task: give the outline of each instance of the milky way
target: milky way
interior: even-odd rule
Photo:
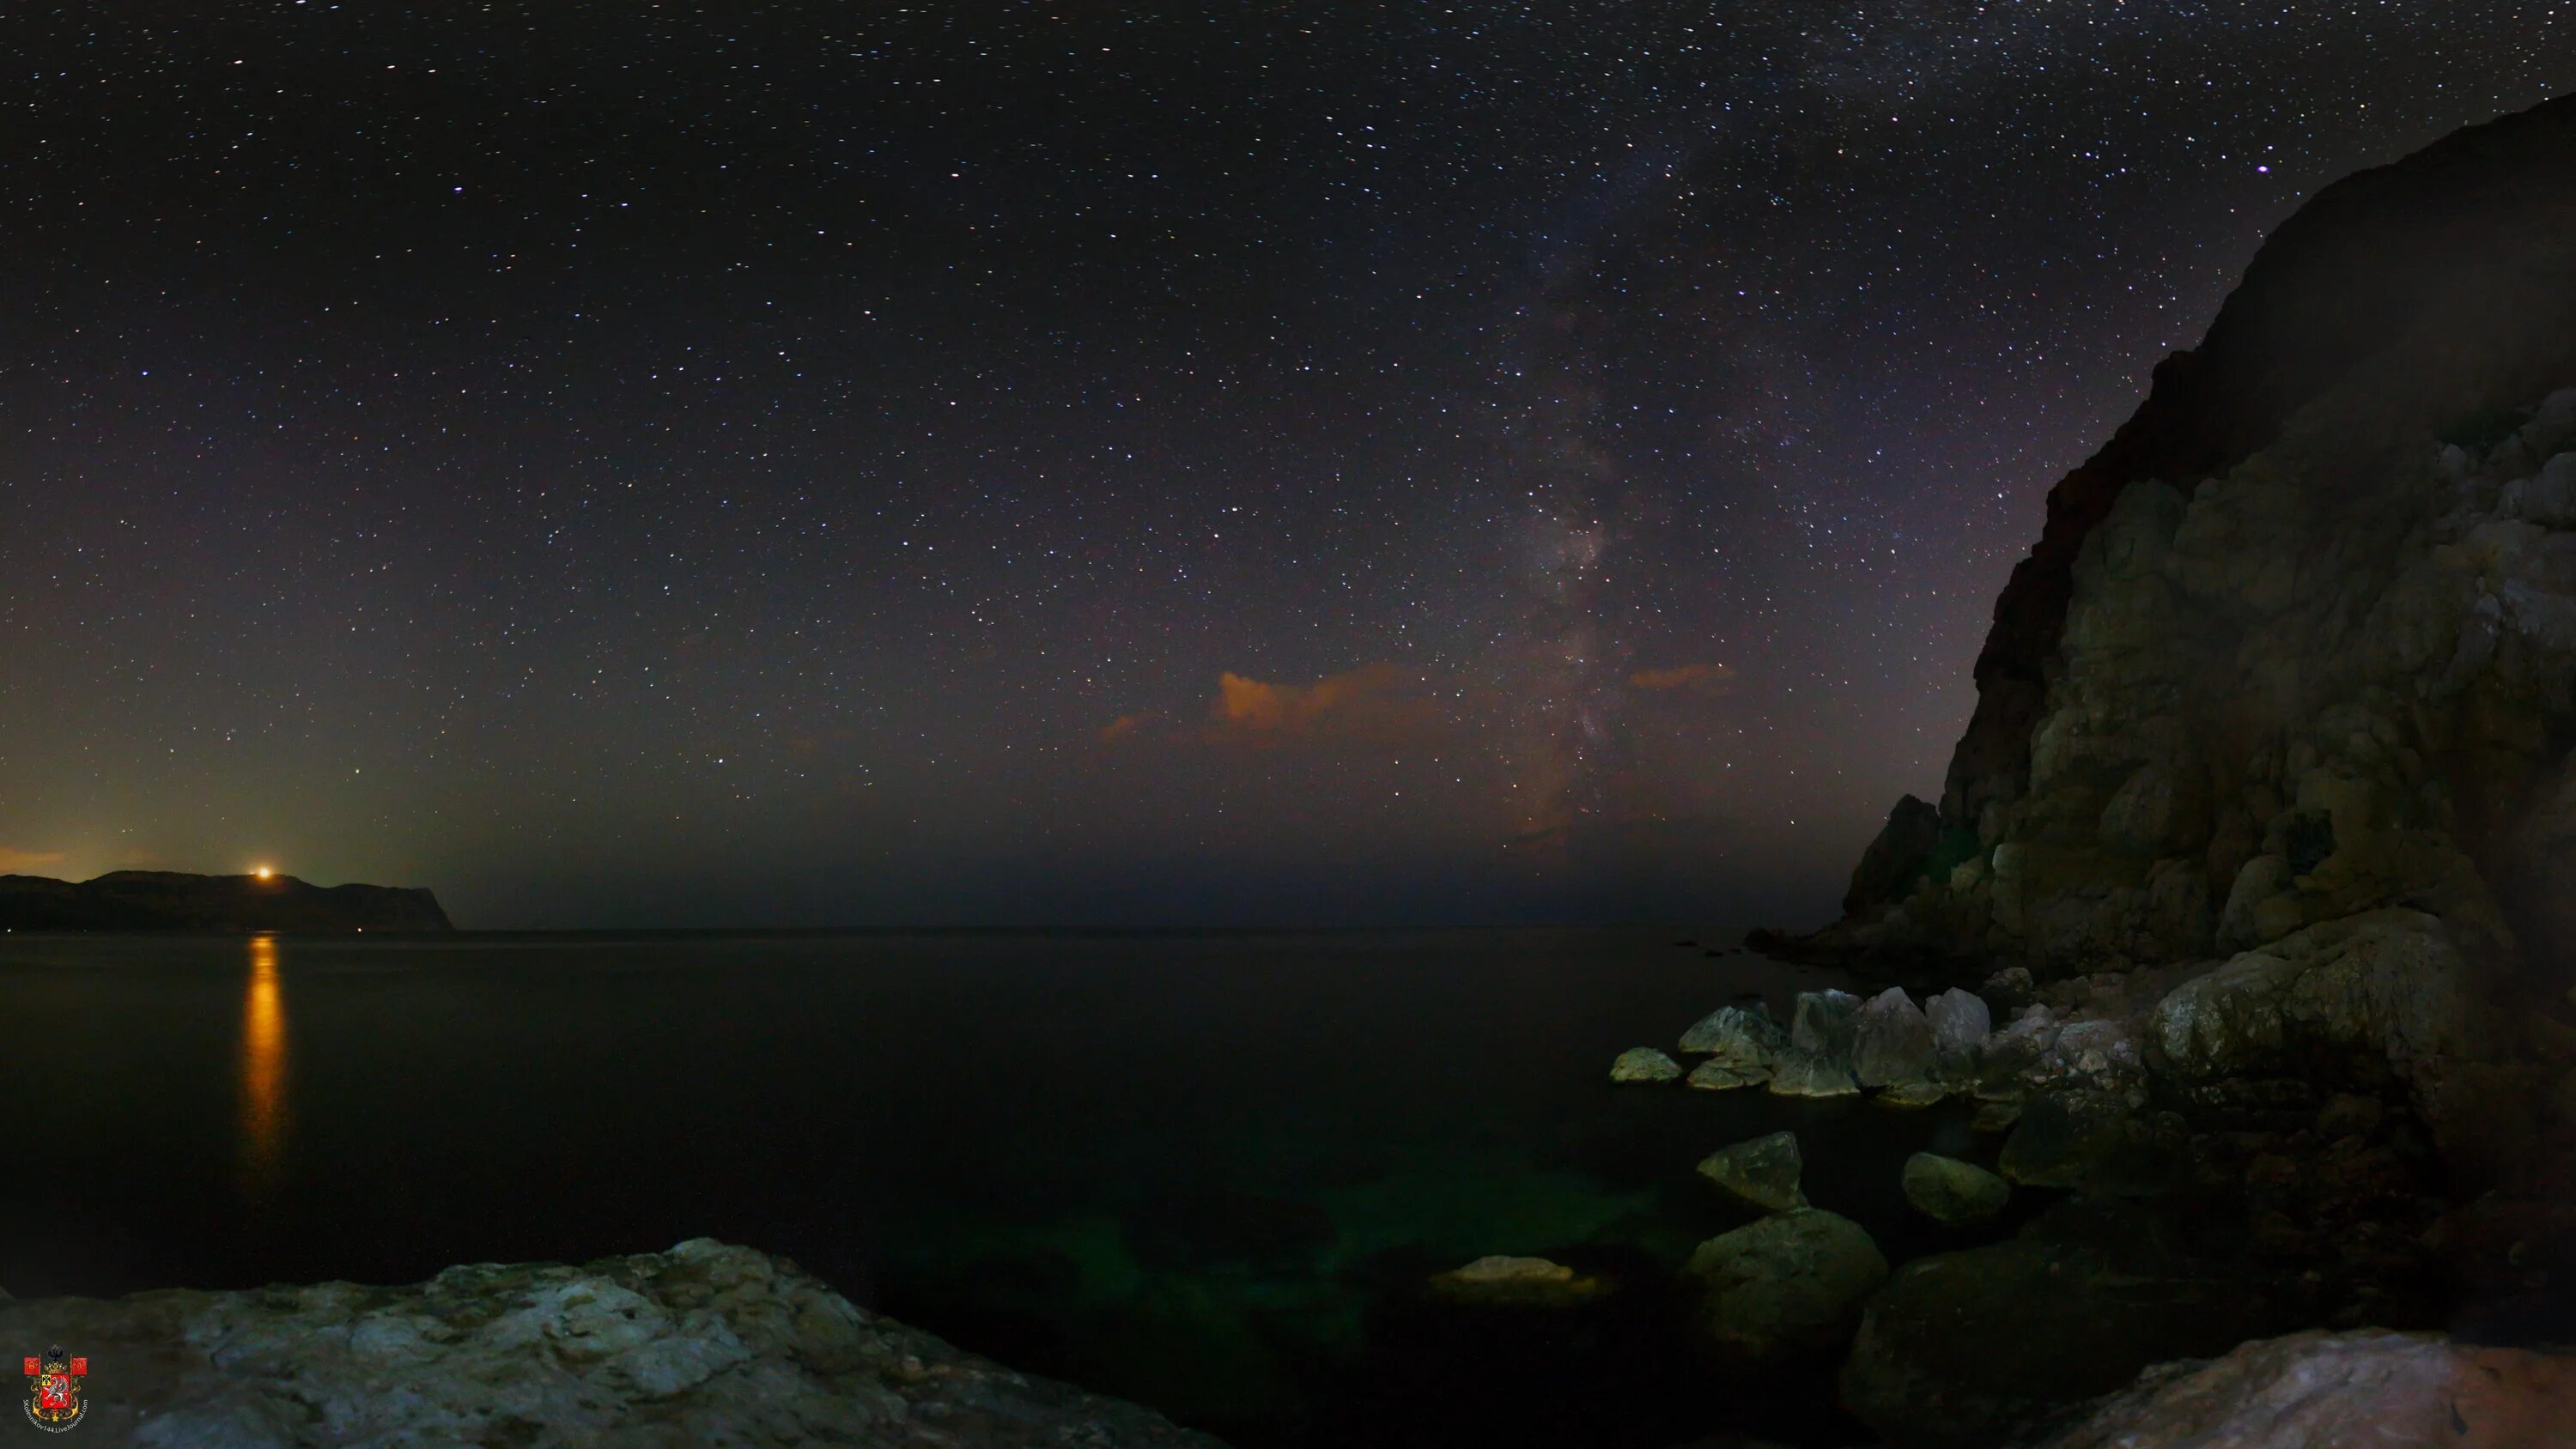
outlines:
[[[1372,921],[1636,917],[1811,921],[1895,795],[1936,790],[1994,590],[2037,531],[2044,490],[2126,415],[2155,359],[2194,340],[2265,230],[2326,181],[2576,84],[2576,14],[2476,2],[2356,5],[854,5],[92,6],[0,18],[14,79],[0,180],[8,328],[0,365],[0,867],[77,876],[133,865],[432,884],[465,924]]]

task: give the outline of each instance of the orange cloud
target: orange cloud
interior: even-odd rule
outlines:
[[[1097,737],[1101,744],[1114,744],[1132,735],[1149,720],[1150,715],[1145,713],[1133,713],[1120,716],[1098,730]]]
[[[1210,707],[1209,740],[1262,746],[1325,741],[1342,741],[1392,745],[1424,743],[1441,729],[1442,715],[1421,680],[1383,662],[1327,677],[1310,684],[1272,683],[1229,672],[1220,675],[1218,695]]]
[[[57,864],[66,858],[62,852],[31,852],[0,846],[0,874],[15,874],[31,868]]]
[[[1641,670],[1629,676],[1629,683],[1638,689],[1655,692],[1666,692],[1686,690],[1697,692],[1713,691],[1722,684],[1728,672],[1723,664],[1692,663],[1669,668]]]

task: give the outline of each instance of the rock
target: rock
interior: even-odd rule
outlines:
[[[2011,966],[1995,972],[1987,978],[1977,994],[1984,1000],[2009,1014],[2032,1003],[2037,989],[2033,974],[2026,966]]]
[[[2025,1105],[1998,1162],[2004,1178],[2025,1186],[2078,1189],[2103,1196],[2150,1196],[2170,1189],[2179,1178],[2185,1146],[2180,1122],[2153,1122],[2134,1114],[2126,1100],[2103,1092],[2077,1090],[2046,1093]]]
[[[1876,1087],[1929,1076],[1935,1066],[1934,1037],[1929,1021],[1901,988],[1891,987],[1864,1003],[1854,1021],[1852,1055],[1855,1074],[1863,1087]]]
[[[2246,952],[2165,994],[2148,1019],[2148,1041],[2183,1102],[2221,1107],[2240,1078],[2316,1078],[2322,1062],[2351,1082],[2355,1063],[2386,1063],[2379,1071],[2407,1082],[2414,1107],[2455,1170],[2473,1179],[2499,1160],[2526,1153],[2530,1128],[2513,1121],[2512,1096],[2482,1090],[2481,1064],[2500,1057],[2504,1029],[2489,1005],[2495,989],[2463,956],[2441,920],[2407,909],[2382,909],[2302,929],[2257,952]]]
[[[1492,1307],[1563,1307],[1587,1302],[1607,1292],[1609,1284],[1597,1277],[1577,1274],[1572,1268],[1544,1258],[1496,1255],[1479,1258],[1461,1267],[1431,1277],[1432,1292],[1451,1301]]]
[[[1946,1083],[1926,1078],[1917,1078],[1891,1084],[1873,1096],[1872,1101],[1886,1107],[1910,1109],[1929,1107],[1947,1098],[1952,1090]]]
[[[1698,1164],[1697,1171],[1736,1199],[1767,1212],[1777,1213],[1807,1206],[1800,1184],[1802,1161],[1795,1133],[1782,1131],[1717,1150]]]
[[[1971,1119],[1971,1130],[1982,1133],[2000,1133],[2010,1130],[2018,1121],[2023,1109],[2020,1104],[2007,1102],[1987,1102],[1980,1105]]]
[[[0,1303],[0,1330],[14,1343],[71,1345],[94,1360],[100,1387],[82,1430],[85,1439],[185,1449],[283,1449],[303,1445],[504,1444],[540,1449],[636,1449],[666,1445],[778,1446],[825,1443],[891,1449],[967,1444],[1012,1449],[1084,1445],[1112,1449],[1221,1449],[1216,1442],[1143,1409],[1010,1371],[855,1305],[780,1259],[700,1238],[664,1252],[598,1260],[584,1266],[488,1264],[451,1268],[424,1284],[395,1288],[336,1283],[233,1292],[161,1291],[114,1301],[66,1298]]]
[[[1858,1095],[1859,1086],[1848,1068],[1824,1057],[1792,1047],[1783,1050],[1773,1067],[1767,1090],[1780,1096],[1825,1098]]]
[[[1929,1153],[1915,1153],[1904,1165],[1901,1182],[1906,1198],[1913,1207],[1941,1223],[1955,1225],[1986,1220],[1998,1215],[2010,1200],[2010,1187],[2003,1179],[1973,1164]]]
[[[1844,901],[1847,914],[1901,901],[1924,872],[1945,831],[1937,808],[1909,794],[1901,798],[1853,871]]]
[[[1848,1063],[1861,999],[1849,993],[1831,989],[1821,992],[1798,993],[1790,1031],[1790,1045],[1800,1051],[1840,1063]]]
[[[1721,1366],[1737,1371],[1760,1369],[1802,1355],[1835,1350],[1849,1339],[1863,1299],[1887,1279],[1887,1263],[1865,1231],[1847,1219],[1815,1208],[1801,1208],[1769,1217],[1698,1245],[1683,1272],[1702,1293],[1696,1325],[1704,1346]]]
[[[1905,1265],[1870,1302],[1841,1378],[1843,1405],[1897,1449],[1993,1449],[2089,1400],[2125,1387],[2150,1363],[2221,1353],[2246,1339],[2291,1328],[2301,1306],[2265,1280],[2182,1254],[2159,1224],[2128,1204],[2074,1202],[2058,1205],[2009,1242],[1917,1259]]]
[[[1955,986],[1928,999],[1924,1010],[1932,1032],[1935,1055],[1945,1069],[1961,1074],[1973,1066],[1991,1034],[1991,1014],[1985,999]]]
[[[1714,1058],[1700,1063],[1691,1070],[1685,1080],[1687,1087],[1705,1090],[1728,1090],[1762,1085],[1770,1080],[1771,1072],[1767,1067],[1745,1069],[1729,1066]]]
[[[1767,1069],[1786,1040],[1786,1033],[1769,1015],[1766,1008],[1758,1004],[1750,1008],[1731,1006],[1720,1008],[1686,1030],[1678,1044],[1682,1053],[1707,1053],[1714,1063],[1740,1070]]]
[[[2568,1449],[2576,1444],[2576,1359],[2564,1354],[2448,1343],[2434,1336],[2374,1330],[2337,1334],[2314,1331],[2244,1344],[2209,1362],[2182,1362],[2149,1369],[2132,1388],[2094,1408],[2080,1423],[2046,1440],[2041,1449],[2136,1449],[2140,1446],[2199,1446],[2203,1449],[2379,1449],[2383,1446],[2455,1446],[2459,1449]]]
[[[1621,1053],[1614,1063],[1609,1076],[1614,1083],[1653,1083],[1673,1081],[1683,1076],[1682,1069],[1671,1058],[1660,1051],[1649,1047],[1636,1047]]]

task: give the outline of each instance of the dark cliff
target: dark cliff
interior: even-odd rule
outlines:
[[[2159,365],[2149,397],[2107,445],[2051,490],[2042,536],[2002,591],[1975,671],[1979,700],[1945,777],[1937,838],[1909,817],[1896,839],[1881,842],[1846,912],[1857,921],[1900,901],[1923,877],[1890,856],[1943,865],[2008,838],[2010,810],[2031,795],[2032,748],[2068,666],[2065,639],[2078,559],[2127,489],[2157,480],[2189,496],[2201,480],[2223,478],[2285,442],[2295,443],[2302,487],[2364,491],[2448,441],[2480,449],[2507,439],[2549,392],[2576,384],[2576,96],[2455,134],[2396,164],[2354,175],[2323,190],[2267,240],[2200,345]],[[2219,905],[2231,883],[2223,878],[2206,883]],[[2197,643],[2229,648],[2224,630]]]
[[[213,876],[123,870],[78,883],[20,875],[0,876],[0,927],[11,930],[384,932],[441,933],[454,929],[431,891],[357,884],[322,888],[288,876]]]

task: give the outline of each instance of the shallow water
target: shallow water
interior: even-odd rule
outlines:
[[[1707,1150],[1786,1125],[1801,1133],[1810,1199],[1867,1225],[1893,1260],[1955,1241],[1907,1214],[1895,1185],[1901,1158],[1926,1146],[1985,1157],[1963,1114],[1608,1085],[1608,1061],[1750,991],[1785,1005],[1829,975],[1674,942],[1733,938],[1673,929],[1181,935],[471,936],[442,940],[0,937],[0,1070],[22,1151],[0,1184],[0,1283],[22,1296],[326,1279],[412,1282],[460,1260],[583,1259],[711,1235],[787,1255],[855,1297],[1011,1364],[1145,1401],[1245,1445],[1664,1445],[1730,1427],[1830,1443],[1842,1434],[1821,1375],[1718,1385],[1692,1366],[1665,1283],[1695,1241],[1745,1221],[1691,1172]],[[1542,1253],[1615,1278],[1620,1291],[1579,1312],[1454,1310],[1424,1301],[1422,1277],[1486,1253]]]

